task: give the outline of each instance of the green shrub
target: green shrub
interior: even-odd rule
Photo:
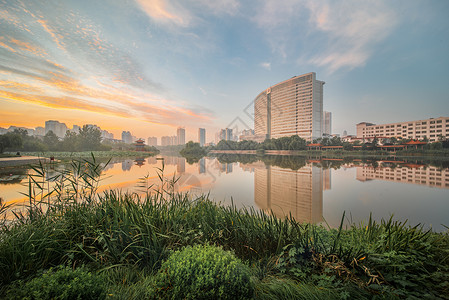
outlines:
[[[251,299],[254,293],[254,285],[251,279],[249,268],[245,265],[229,251],[225,251],[221,248],[214,246],[207,246],[198,245],[194,246],[188,246],[181,250],[175,252],[163,263],[161,268],[155,277],[154,298],[187,299]]]
[[[79,268],[74,270],[69,267],[60,267],[55,271],[51,269],[28,282],[24,282],[20,280],[15,282],[9,290],[7,294],[7,299],[27,299],[31,300],[57,299],[104,299],[106,296],[106,289],[104,283],[103,277],[91,273],[83,268]]]

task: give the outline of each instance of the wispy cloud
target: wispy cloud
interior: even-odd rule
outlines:
[[[271,70],[271,63],[269,62],[264,62],[260,63],[260,66],[265,69],[267,70]]]
[[[265,0],[252,20],[267,32],[267,41],[271,46],[274,52],[284,59],[294,56],[301,57],[300,64],[306,63],[326,68],[331,73],[341,69],[351,69],[363,66],[376,51],[376,47],[390,35],[398,21],[398,17],[388,3],[384,1],[371,1],[363,2],[352,0],[343,1],[287,0],[281,5],[275,0]],[[287,50],[294,49],[301,51],[301,54]]]
[[[43,4],[17,2],[0,13],[2,35],[0,39],[0,99],[36,104],[46,107],[95,112],[102,114],[142,120],[146,122],[169,125],[177,124],[180,120],[185,120],[186,125],[195,123],[198,119],[209,123],[213,115],[208,111],[197,107],[193,108],[183,102],[165,97],[166,88],[147,77],[146,73],[132,54],[126,50],[115,45],[104,36],[102,27],[77,11],[68,9],[59,3],[47,3]]]
[[[166,23],[170,23],[181,26],[187,26],[191,23],[192,16],[189,11],[185,9],[174,1],[164,0],[153,0],[149,1],[145,0],[136,0],[136,1],[145,13],[151,18],[157,22]]]
[[[183,27],[187,27],[201,23],[202,16],[206,14],[208,15],[212,14],[217,16],[226,15],[231,16],[235,15],[239,12],[240,4],[238,0],[223,0],[219,1],[201,0],[135,0],[139,6],[151,19],[160,24],[175,25]]]
[[[376,1],[364,2],[356,1],[334,2],[330,1],[320,5],[316,2],[308,1],[307,6],[310,10],[311,14],[310,19],[311,24],[315,26],[317,30],[324,32],[328,37],[327,44],[325,50],[312,57],[308,62],[321,66],[325,66],[331,73],[343,68],[352,69],[358,67],[363,66],[376,50],[376,46],[386,38],[392,31],[397,23],[398,17],[387,3],[380,1]]]

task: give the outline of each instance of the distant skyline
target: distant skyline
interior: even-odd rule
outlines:
[[[353,135],[359,122],[386,123],[449,116],[449,1],[335,1],[293,0],[280,1],[198,0],[118,0],[102,1],[70,0],[26,1],[0,0],[0,127],[18,126],[31,127],[43,126],[45,120],[58,120],[68,125],[95,124],[119,137],[124,129],[142,137],[174,135],[179,125],[186,128],[186,140],[198,140],[198,128],[206,128],[208,143],[219,130],[238,124],[240,130],[253,127],[251,103],[261,90],[296,75],[315,72],[320,80],[325,81],[323,109],[332,113],[332,132],[341,134],[344,130]]]

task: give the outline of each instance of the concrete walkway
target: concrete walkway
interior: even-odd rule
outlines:
[[[48,158],[43,158],[32,156],[22,156],[20,157],[10,157],[0,158],[0,167],[18,166],[22,165],[33,164],[40,162],[38,161],[47,162],[51,160]]]

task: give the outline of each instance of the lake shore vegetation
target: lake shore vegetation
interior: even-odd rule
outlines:
[[[28,155],[39,154],[35,156],[54,157],[67,157],[62,153],[69,153],[69,155],[75,157],[86,157],[86,153],[95,152],[96,156],[101,156],[104,152],[115,151],[114,153],[109,153],[109,157],[116,155],[124,156],[118,152],[133,152],[137,148],[132,144],[127,144],[119,141],[103,140],[101,136],[101,132],[98,128],[90,127],[85,125],[77,132],[67,131],[63,139],[61,139],[52,131],[47,132],[43,137],[30,136],[26,130],[16,129],[12,132],[0,135],[0,155],[5,152],[10,152],[6,155],[10,156],[13,153],[27,153]],[[159,150],[152,146],[145,145],[143,149],[146,152],[159,153]],[[79,153],[77,156],[70,153]]]
[[[74,161],[70,167],[52,175],[60,183],[50,190],[42,183],[47,174],[46,165],[35,166],[35,174],[29,177],[28,194],[29,201],[24,211],[15,211],[13,219],[0,220],[0,297],[8,299],[20,299],[20,289],[37,292],[26,296],[32,299],[45,299],[45,295],[67,295],[66,299],[78,291],[91,291],[101,299],[170,299],[174,295],[188,299],[204,290],[210,291],[211,299],[219,295],[226,296],[225,287],[231,280],[242,297],[250,299],[392,299],[412,298],[449,299],[449,232],[437,233],[419,226],[410,227],[405,221],[385,220],[376,223],[369,216],[366,222],[358,224],[345,224],[344,214],[339,228],[299,223],[289,215],[283,220],[259,210],[223,206],[204,195],[195,197],[185,193],[177,193],[174,188],[176,178],[166,179],[163,166],[159,171],[160,185],[148,189],[146,196],[116,191],[97,192],[103,164],[96,164],[95,159]],[[0,213],[3,218],[8,207],[2,203]],[[229,268],[230,273],[224,272],[222,268]]]

